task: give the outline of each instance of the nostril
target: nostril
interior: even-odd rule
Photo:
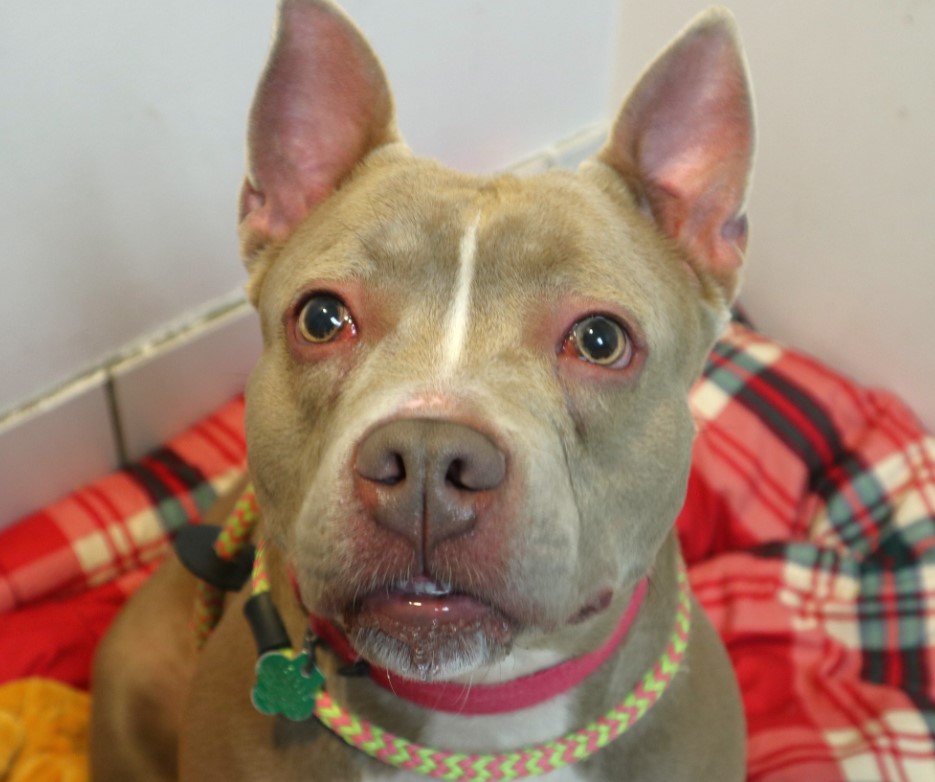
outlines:
[[[500,452],[492,448],[476,448],[451,459],[445,473],[445,484],[459,491],[466,492],[480,492],[497,488],[502,482],[505,476],[505,460]]]
[[[465,467],[465,462],[461,459],[456,459],[451,462],[448,468],[445,478],[445,482],[456,489],[464,491],[473,491],[472,487],[466,484],[464,479]]]
[[[357,471],[359,475],[369,481],[388,486],[394,486],[406,480],[406,472],[405,461],[400,453],[392,451],[387,451],[375,457],[371,455],[367,460],[358,460]]]
[[[396,485],[404,481],[406,477],[405,463],[403,457],[397,453],[393,453],[388,456],[386,468],[382,474],[375,479],[378,482],[390,486]]]
[[[485,434],[464,425],[441,421],[417,419],[401,419],[381,426],[369,433],[359,445],[355,457],[354,469],[363,491],[383,490],[387,502],[392,494],[396,503],[403,493],[412,494],[414,503],[432,494],[445,495],[449,501],[474,502],[477,494],[497,489],[506,478],[506,456]]]

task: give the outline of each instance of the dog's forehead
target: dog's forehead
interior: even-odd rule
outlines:
[[[290,240],[278,261],[281,295],[305,289],[314,281],[361,281],[370,286],[405,293],[427,302],[451,294],[464,278],[464,265],[470,263],[471,308],[508,297],[543,302],[569,296],[621,306],[650,331],[670,331],[669,318],[660,311],[668,289],[688,289],[676,252],[669,252],[645,217],[619,194],[613,197],[581,175],[555,171],[529,179],[506,175],[482,177],[463,174],[428,161],[412,159],[372,167],[336,194]]]

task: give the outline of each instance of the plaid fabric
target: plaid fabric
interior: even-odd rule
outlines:
[[[678,524],[694,590],[725,640],[742,687],[749,728],[749,780],[760,782],[863,782],[935,780],[935,443],[898,401],[886,393],[862,389],[813,361],[735,323],[716,347],[691,399],[699,430],[687,502]],[[23,651],[22,627],[44,625],[92,599],[109,604],[136,587],[164,550],[168,535],[189,517],[197,517],[243,469],[242,402],[238,400],[129,470],[108,477],[0,534],[0,678],[58,670],[42,648]],[[86,665],[93,643],[63,643],[59,625],[55,636],[78,668]],[[62,673],[83,684],[78,671]]]
[[[149,571],[164,553],[168,536],[187,521],[199,517],[245,470],[245,443],[243,429],[243,399],[236,399],[179,437],[128,468],[105,477],[0,532],[0,614],[49,598],[62,599],[142,569]],[[122,581],[129,593],[140,581],[132,575]]]
[[[935,443],[898,401],[886,393],[862,389],[807,358],[736,324],[716,347],[691,399],[699,428],[688,501],[678,524],[695,591],[726,642],[743,690],[749,726],[749,780],[814,781],[935,780]]]

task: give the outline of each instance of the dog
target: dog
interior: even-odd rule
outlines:
[[[250,587],[230,595],[220,624],[199,652],[189,626],[197,582],[174,555],[134,597],[101,644],[93,672],[92,769],[95,782],[155,780],[409,781],[458,766],[461,779],[513,779],[532,769],[551,782],[737,780],[744,778],[745,728],[738,687],[722,643],[687,589],[674,523],[685,497],[694,430],[687,397],[737,292],[747,238],[744,206],[753,153],[752,99],[738,35],[729,12],[714,8],[697,17],[646,70],[624,103],[603,148],[575,172],[551,171],[531,177],[466,175],[414,156],[399,137],[388,80],[367,41],[341,10],[325,0],[282,0],[275,39],[250,112],[247,173],[240,200],[240,232],[249,298],[259,311],[265,348],[245,393],[248,465],[258,507],[271,604],[278,608],[291,648],[307,647],[301,677],[319,670],[325,682],[308,690],[409,758],[395,763],[328,724],[321,714],[299,719],[261,713],[250,701],[258,672],[257,653],[241,608],[252,598]],[[224,521],[245,483],[209,513],[208,524]]]

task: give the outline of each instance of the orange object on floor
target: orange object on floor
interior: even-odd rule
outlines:
[[[86,693],[52,680],[39,678],[25,678],[0,686],[0,780],[7,782],[86,782],[89,778],[87,754],[88,747],[89,697]]]

